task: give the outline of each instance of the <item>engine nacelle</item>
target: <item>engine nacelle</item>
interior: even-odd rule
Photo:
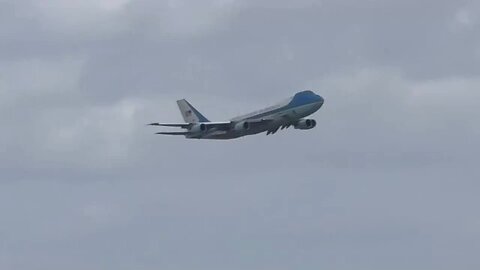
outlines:
[[[316,121],[313,119],[302,119],[298,121],[294,126],[295,129],[299,129],[303,130],[310,129],[314,128],[316,125]]]
[[[198,124],[194,124],[190,130],[190,132],[195,133],[201,133],[206,132],[208,128],[207,127],[205,124],[201,123],[196,123]]]
[[[241,121],[243,122],[240,122],[236,124],[235,123],[234,130],[238,132],[246,131],[250,129],[250,123],[246,121]]]

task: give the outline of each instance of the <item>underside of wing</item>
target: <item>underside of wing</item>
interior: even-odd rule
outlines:
[[[257,128],[255,127],[260,127],[264,125],[269,125],[269,124],[274,121],[271,119],[253,119],[249,120],[246,120],[252,127]]]

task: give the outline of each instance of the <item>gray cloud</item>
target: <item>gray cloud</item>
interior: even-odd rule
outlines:
[[[0,150],[0,216],[0,267],[7,269],[189,269],[289,269],[296,268],[363,269],[477,269],[480,263],[476,255],[480,242],[478,206],[478,177],[479,113],[479,5],[472,1],[289,1],[128,1],[0,1]],[[314,89],[327,99],[325,105],[315,116],[320,126],[308,132],[289,130],[268,137],[259,135],[226,142],[198,141],[154,136],[145,123],[156,121],[181,121],[174,100],[186,97],[211,119],[221,120],[273,103],[301,89]]]

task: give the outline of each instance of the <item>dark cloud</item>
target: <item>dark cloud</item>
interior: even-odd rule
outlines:
[[[0,215],[0,267],[7,269],[187,269],[290,269],[294,268],[365,269],[477,269],[480,263],[476,255],[480,242],[478,206],[478,120],[480,112],[476,103],[479,97],[479,5],[472,1],[274,1],[128,1],[124,0],[72,1],[46,0],[41,5],[35,1],[0,1],[0,150]],[[261,135],[223,142],[200,141],[154,136],[145,123],[156,121],[182,121],[174,100],[186,97],[209,118],[221,120],[271,104],[302,89],[313,89],[325,97],[326,104],[315,116],[320,126],[308,132],[289,130],[268,137]]]

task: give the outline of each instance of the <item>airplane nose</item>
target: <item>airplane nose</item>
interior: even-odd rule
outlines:
[[[323,105],[324,101],[323,96],[322,98],[319,94],[318,97],[318,102]]]

